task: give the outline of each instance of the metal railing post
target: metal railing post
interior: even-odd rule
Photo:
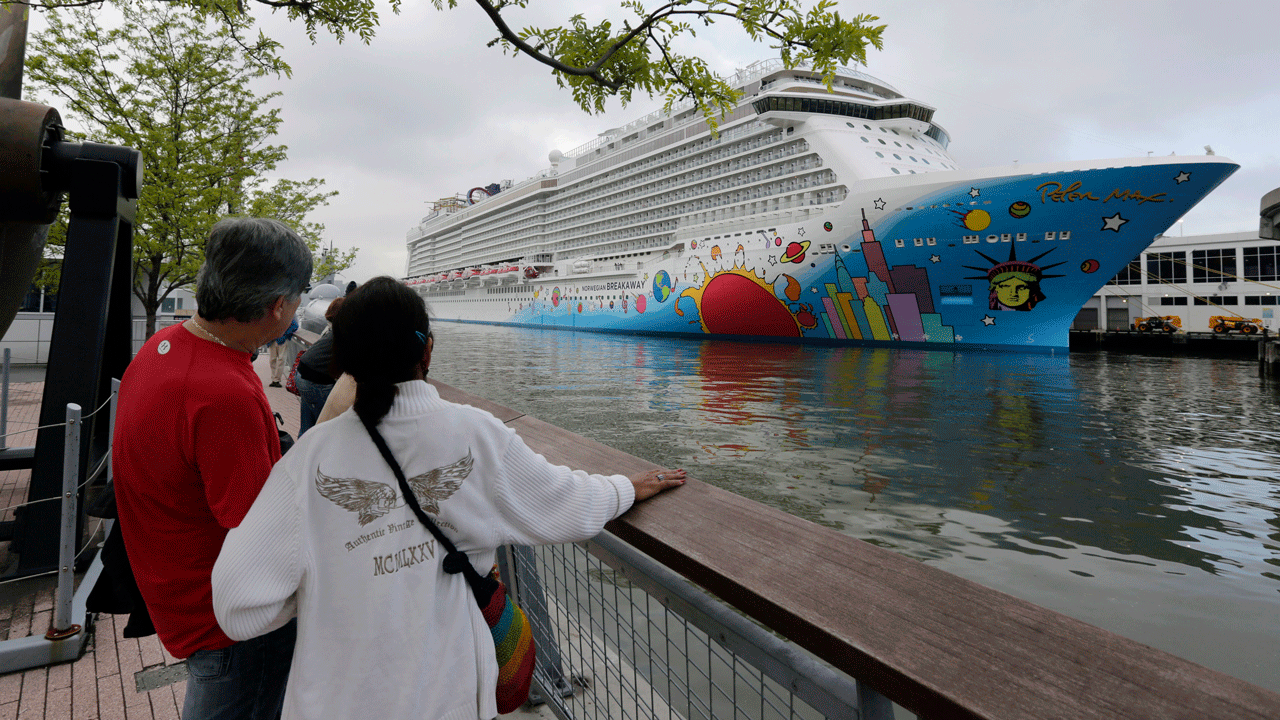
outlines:
[[[499,555],[500,571],[511,587],[511,592],[528,618],[536,649],[536,665],[551,686],[546,689],[548,693],[562,698],[572,696],[574,691],[563,672],[562,656],[551,625],[545,594],[537,570],[535,553],[531,547],[511,545],[505,547]],[[546,697],[538,699],[546,703]]]
[[[80,466],[81,424],[81,407],[74,403],[68,403],[66,413],[62,506],[58,582],[55,597],[53,621],[45,637],[51,640],[68,637],[80,631],[80,626],[71,623],[72,603],[74,588],[74,567],[76,516],[78,501],[77,495]]]
[[[10,376],[11,348],[4,348],[3,367],[3,384],[0,390],[0,450],[5,449],[6,445],[7,425],[7,416],[9,392]]]
[[[111,397],[109,411],[109,426],[108,430],[106,480],[104,484],[104,492],[108,486],[114,491],[114,471],[113,467],[114,459],[113,449],[114,445],[114,432],[121,380],[113,377],[111,384]],[[109,536],[115,521],[111,519],[104,519],[103,526],[102,544],[105,544],[105,539]]]

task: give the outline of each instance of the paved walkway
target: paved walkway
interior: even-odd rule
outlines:
[[[128,640],[121,635],[127,617],[99,614],[84,656],[74,662],[0,675],[0,720],[140,720],[177,720],[185,695],[185,665],[168,654],[155,636]],[[45,577],[0,584],[0,640],[25,637],[45,631],[52,616],[54,577]],[[8,426],[9,433],[36,427],[43,383],[10,384]],[[286,430],[296,437],[300,418],[298,398],[282,388],[265,388],[272,408],[283,416]],[[0,471],[0,509],[24,502],[30,471]],[[553,717],[542,708],[501,716],[513,720],[529,720]],[[9,447],[28,446],[35,441],[33,432],[6,438]],[[264,353],[254,364],[265,385],[270,381],[268,360]],[[0,543],[0,567],[8,563],[7,543]],[[12,509],[0,513],[0,520],[12,519]]]

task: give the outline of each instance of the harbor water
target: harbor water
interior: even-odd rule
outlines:
[[[683,340],[439,323],[430,376],[653,462],[685,468],[698,479],[1278,692],[1280,687],[1280,387],[1259,376],[1255,361],[1085,353],[1054,356],[989,353],[810,347],[796,345]]]

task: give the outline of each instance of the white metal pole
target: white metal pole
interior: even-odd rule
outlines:
[[[114,444],[114,430],[116,422],[116,413],[119,397],[120,379],[113,377],[111,385],[112,394],[109,411],[108,449],[107,472],[107,481],[111,486],[114,493],[114,484],[112,480],[114,476],[113,464],[114,460],[113,450]],[[103,538],[108,537],[115,521],[107,518],[103,525]]]
[[[73,402],[67,404],[64,446],[64,471],[63,482],[61,542],[59,559],[58,582],[55,599],[54,618],[47,637],[61,637],[78,630],[71,625],[71,609],[74,586],[74,555],[77,538],[75,537],[81,436],[81,407]]]

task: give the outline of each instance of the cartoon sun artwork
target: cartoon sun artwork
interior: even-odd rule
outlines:
[[[989,286],[989,310],[1002,310],[1029,311],[1046,298],[1040,287],[1041,280],[1060,277],[1065,275],[1046,275],[1044,271],[1064,264],[1060,262],[1041,267],[1034,263],[1054,250],[1052,249],[1025,261],[1016,259],[1016,246],[1011,246],[1008,260],[1004,262],[998,261],[978,251],[974,251],[993,265],[989,268],[964,266],[969,269],[987,272],[984,276],[968,277],[964,279],[988,280]]]
[[[979,209],[973,209],[966,211],[951,210],[950,212],[957,216],[957,219],[960,225],[967,229],[975,232],[984,230],[991,225],[991,216],[987,211]]]
[[[704,332],[712,334],[747,335],[778,337],[802,337],[802,326],[790,309],[775,296],[772,285],[750,270],[741,266],[711,274],[702,269],[708,280],[700,286],[686,289],[676,299],[675,311],[678,316],[685,316],[679,302],[689,297],[695,304],[699,317],[691,322],[699,322]]]

